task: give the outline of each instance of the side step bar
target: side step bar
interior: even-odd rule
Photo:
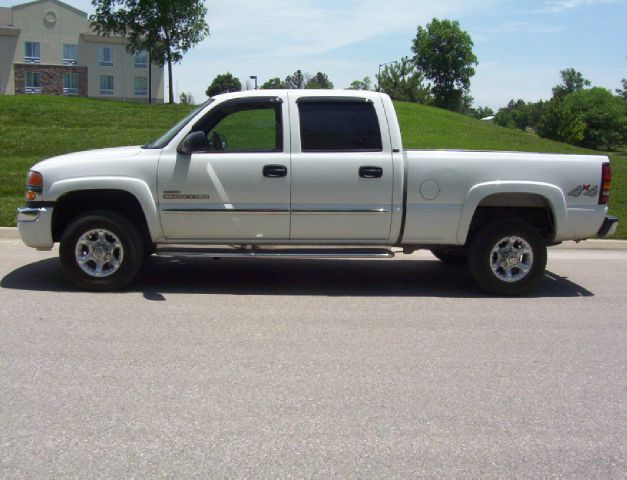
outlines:
[[[279,257],[302,258],[390,258],[394,257],[394,252],[390,250],[382,248],[375,249],[371,248],[284,248],[276,249],[272,248],[268,249],[258,248],[226,248],[162,247],[156,249],[156,254],[160,256],[169,257],[211,257],[215,258],[228,257]]]

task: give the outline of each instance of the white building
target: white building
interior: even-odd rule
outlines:
[[[163,66],[150,64],[146,52],[132,55],[125,50],[126,40],[120,36],[99,36],[92,29],[86,13],[57,0],[40,0],[0,9],[0,95],[28,94],[73,95],[141,102],[148,102],[149,94],[154,103],[163,103],[164,81]]]

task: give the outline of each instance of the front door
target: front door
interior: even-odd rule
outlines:
[[[174,152],[162,154],[159,165],[158,189],[162,226],[167,240],[207,242],[223,241],[261,243],[265,240],[289,240],[290,220],[290,157],[287,138],[287,102],[280,96],[229,99],[211,109],[191,130],[204,132],[206,143],[189,155]]]

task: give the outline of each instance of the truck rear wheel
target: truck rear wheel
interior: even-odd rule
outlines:
[[[492,294],[507,296],[517,295],[523,293],[532,287],[545,270],[547,258],[547,249],[545,240],[538,231],[525,221],[517,219],[507,219],[494,222],[478,233],[471,242],[469,250],[468,263],[471,275],[480,287],[485,291]]]
[[[61,238],[60,253],[61,264],[66,274],[79,288],[94,291],[108,291],[121,289],[133,279],[141,267],[144,257],[144,248],[138,230],[126,218],[112,211],[92,211],[79,216],[68,225]]]

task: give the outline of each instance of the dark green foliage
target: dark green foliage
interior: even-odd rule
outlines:
[[[319,71],[317,74],[307,81],[304,88],[309,89],[333,89],[334,87],[333,83],[331,82],[326,74]]]
[[[305,85],[305,79],[304,75],[300,69],[290,75],[288,75],[285,80],[285,88],[290,89],[303,89]]]
[[[578,92],[591,85],[591,82],[583,77],[581,73],[572,68],[568,68],[559,72],[562,80],[562,84],[558,85],[553,88],[553,97],[561,99],[570,94]]]
[[[553,88],[553,98],[547,102],[526,103],[522,100],[512,101],[497,113],[495,121],[498,125],[525,130],[532,127],[542,137],[593,149],[616,150],[627,143],[627,102],[625,102],[625,90],[616,90],[618,96],[614,96],[610,91],[600,87],[588,88],[592,83],[571,67],[560,72],[563,83]],[[623,79],[623,88],[627,87],[627,79]]]
[[[545,104],[538,127],[538,134],[544,137],[593,149],[615,150],[626,144],[627,136],[627,103],[604,88],[595,87],[590,89],[582,89],[562,97],[556,96],[549,102]]]
[[[554,98],[547,103],[544,109],[538,125],[537,132],[540,136],[554,140],[577,145],[583,140],[586,127],[582,114],[558,98]]]
[[[276,77],[267,81],[263,84],[261,85],[261,89],[284,89],[286,88],[285,83],[280,80],[280,78]]]
[[[372,88],[372,83],[371,78],[367,76],[362,80],[356,80],[352,82],[348,88],[350,90],[371,90]]]
[[[495,117],[495,123],[501,126],[511,128],[516,128],[525,131],[528,127],[532,126],[530,120],[530,104],[525,103],[522,99],[516,100],[518,101],[511,100],[506,107],[499,109],[499,110]],[[533,124],[534,128],[537,124]]]
[[[236,78],[229,72],[216,76],[206,91],[206,95],[210,97],[223,93],[241,91],[242,89],[240,80]]]
[[[205,21],[207,10],[203,2],[195,0],[91,0],[96,12],[89,18],[98,33],[106,35],[117,34],[126,35],[128,40],[127,49],[131,54],[142,50],[148,51],[152,62],[161,65],[168,63],[169,91],[169,102],[174,103],[172,72],[172,64],[180,62],[187,51],[200,42],[209,34],[209,28]]]
[[[585,125],[582,140],[576,144],[588,148],[610,150],[615,150],[625,145],[627,138],[627,102],[615,96],[608,90],[598,87],[587,90],[582,90],[567,96],[563,101],[564,107],[571,110],[581,117]]]
[[[621,88],[615,90],[616,94],[623,99],[627,101],[627,79],[623,78],[621,84]]]
[[[461,29],[458,21],[433,19],[426,27],[418,27],[417,34],[413,42],[414,62],[417,67],[432,84],[431,92],[434,98],[434,104],[439,107],[455,111],[461,111],[463,106],[463,98],[470,88],[470,79],[475,73],[475,67],[478,63],[477,59],[472,50],[473,42],[469,34]]]
[[[478,107],[472,107],[467,110],[465,114],[472,117],[476,119],[482,119],[494,115],[494,111],[489,107],[484,107],[480,106]]]
[[[408,57],[404,57],[400,62],[395,62],[386,66],[382,71],[381,76],[377,79],[379,84],[377,88],[389,95],[393,100],[405,101],[425,104],[429,103],[430,99],[428,87],[423,84],[424,77],[416,68],[413,62]]]

